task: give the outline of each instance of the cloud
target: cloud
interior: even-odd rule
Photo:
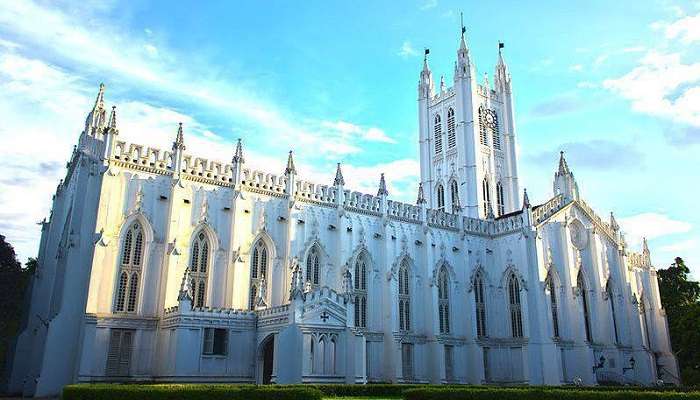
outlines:
[[[608,79],[603,82],[603,87],[630,101],[634,111],[664,118],[700,127],[700,62],[687,64],[682,62],[680,53],[663,54],[651,49],[640,61],[638,66],[623,76],[613,79]]]
[[[665,37],[668,39],[679,39],[684,44],[690,44],[700,40],[700,13],[693,16],[685,16],[669,24],[665,25]]]
[[[688,239],[666,245],[658,247],[658,250],[664,252],[675,253],[692,251],[696,251],[700,246],[700,239],[695,238]]]
[[[599,87],[599,85],[595,83],[587,81],[583,81],[578,83],[577,84],[577,88],[588,89],[594,89]]]
[[[436,0],[425,0],[421,6],[420,7],[421,10],[426,10],[431,9],[437,7],[438,3],[438,1]]]
[[[367,141],[389,143],[393,144],[397,142],[386,134],[382,129],[375,127],[370,127],[366,128],[344,121],[323,121],[321,125],[322,127],[341,134],[341,135],[347,137],[352,135]]]
[[[689,145],[700,144],[700,127],[694,126],[674,126],[671,128],[667,129],[664,135],[667,140],[671,145],[678,146],[685,146]]]
[[[605,140],[593,140],[586,142],[572,142],[562,143],[558,148],[527,156],[527,160],[546,167],[555,168],[559,158],[559,151],[565,151],[567,160],[571,168],[575,170],[577,167],[593,170],[608,171],[617,169],[632,168],[637,170],[644,166],[644,156],[638,148],[632,143],[622,143]]]
[[[635,247],[640,245],[644,237],[650,240],[671,235],[689,232],[693,228],[690,223],[683,221],[675,220],[665,214],[649,212],[618,219],[618,222],[626,236],[628,244]]]
[[[583,65],[579,64],[574,64],[576,65],[571,65],[569,68],[569,70],[576,72],[581,72],[583,69]]]
[[[582,107],[581,102],[577,99],[570,96],[561,96],[540,103],[534,106],[531,111],[531,115],[538,117],[551,117],[576,111]]]
[[[410,41],[404,41],[398,53],[399,56],[404,58],[413,57],[418,55],[418,51],[414,48]]]

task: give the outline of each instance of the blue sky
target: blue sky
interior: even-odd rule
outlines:
[[[282,172],[287,150],[293,149],[303,179],[331,183],[336,162],[343,162],[347,182],[353,189],[375,192],[380,172],[386,172],[392,198],[413,202],[418,173],[416,87],[424,47],[429,47],[432,72],[450,84],[460,30],[459,13],[463,11],[471,55],[479,74],[493,75],[498,40],[505,42],[505,57],[513,77],[521,180],[533,202],[545,202],[551,195],[551,184],[559,150],[564,150],[586,201],[604,217],[614,210],[632,248],[638,250],[642,236],[648,236],[655,265],[665,268],[677,254],[684,257],[700,278],[700,214],[696,213],[700,141],[700,2],[645,1],[590,1],[577,8],[568,3],[418,1],[397,3],[392,1],[352,2],[200,2],[16,1],[0,4],[0,176],[0,230],[15,246],[23,259],[35,255],[40,231],[35,223],[48,215],[51,197],[101,81],[107,85],[107,103],[116,105],[122,139],[169,148],[178,122],[184,122],[189,152],[228,161],[236,138],[244,139],[247,163],[266,170]]]

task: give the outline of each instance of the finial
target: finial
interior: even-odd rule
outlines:
[[[388,196],[388,192],[386,187],[385,176],[384,178],[384,173],[381,173],[379,187],[378,191],[377,196]]]
[[[461,32],[461,36],[463,39],[466,31],[465,25],[464,27],[463,16],[463,12],[460,12],[460,16]]]
[[[244,163],[243,153],[242,146],[242,142],[240,138],[237,141],[232,162],[232,163],[236,164],[237,163]]]
[[[418,192],[416,204],[421,205],[419,204],[424,204],[426,203],[426,199],[425,199],[423,187],[422,182],[418,184]]]
[[[649,249],[647,239],[646,237],[643,237],[643,252],[644,254],[648,254],[650,252]]]
[[[98,94],[96,100],[95,106],[98,108],[103,108],[104,104],[104,97],[105,87],[104,83],[100,83],[99,88]]]
[[[291,149],[289,152],[286,169],[285,170],[285,174],[296,174],[296,171],[293,159],[293,153]]]
[[[334,184],[335,186],[342,185],[340,186],[345,185],[345,182],[342,174],[341,167],[341,163],[337,163],[336,176],[335,174]]]
[[[564,151],[560,151],[560,157],[558,170],[557,175],[561,175],[570,174],[570,170],[564,156]]]
[[[428,60],[428,56],[430,52],[429,48],[424,48],[424,62],[423,71],[425,72],[429,71]]]
[[[616,220],[612,211],[610,213],[610,226],[614,231],[618,231],[619,229],[619,225]]]
[[[112,110],[110,116],[108,124],[109,128],[116,130],[117,126],[116,115],[116,106],[112,106]]]
[[[440,91],[445,93],[446,87],[444,80],[444,75],[441,75],[440,86]]]
[[[190,282],[189,273],[189,269],[188,266],[185,270],[181,283],[181,286],[178,297],[178,301],[188,300],[192,301]]]
[[[525,187],[524,191],[523,202],[523,209],[527,209],[530,208],[531,204],[530,205],[529,197],[527,193],[527,189]]]
[[[185,150],[184,139],[183,125],[181,121],[178,126],[178,128],[176,138],[173,144],[173,151],[180,150]]]
[[[487,212],[486,219],[490,220],[494,220],[495,218],[495,217],[492,205],[490,201],[487,204]]]

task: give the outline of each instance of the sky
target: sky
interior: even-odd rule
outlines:
[[[583,197],[604,219],[613,210],[631,249],[639,251],[642,237],[648,238],[654,264],[662,269],[681,256],[700,279],[700,188],[700,1],[588,1],[575,6],[570,2],[464,2],[440,0],[394,1],[349,2],[312,0],[303,2],[163,1],[16,1],[0,2],[0,200],[0,231],[15,248],[22,260],[36,255],[41,232],[37,222],[48,216],[52,197],[92,105],[100,82],[105,82],[107,106],[116,105],[121,139],[169,149],[179,122],[183,122],[188,153],[229,162],[236,138],[243,139],[246,164],[280,174],[291,148],[302,180],[331,184],[337,162],[342,162],[347,187],[370,193],[376,192],[380,173],[385,172],[391,199],[414,202],[419,172],[416,89],[424,48],[430,48],[430,66],[437,81],[442,74],[451,83],[463,11],[470,53],[478,74],[493,77],[498,41],[505,42],[504,55],[513,79],[520,180],[534,204],[552,197],[552,182],[560,150],[564,150]]]

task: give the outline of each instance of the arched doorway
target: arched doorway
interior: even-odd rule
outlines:
[[[263,363],[262,374],[262,384],[270,384],[273,372],[274,348],[274,336],[270,336],[263,345],[262,350],[262,359]]]

